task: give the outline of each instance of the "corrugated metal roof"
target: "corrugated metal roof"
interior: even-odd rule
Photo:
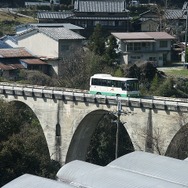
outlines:
[[[157,41],[153,40],[124,40],[124,42],[133,43],[137,43],[144,42],[148,43],[146,42],[152,43]]]
[[[117,159],[113,161],[109,164],[107,166],[112,168],[116,168],[121,170],[135,173],[140,174],[154,178],[160,179],[163,180],[177,184],[183,185],[187,187],[188,187],[188,163],[185,161],[159,155],[156,155],[151,153],[141,152],[137,151],[124,156]]]
[[[69,183],[78,187],[97,188],[120,188],[124,187],[129,188],[151,188],[155,187],[166,188],[183,188],[188,187],[187,183],[188,181],[188,174],[186,173],[188,170],[188,163],[184,161],[162,156],[144,152],[134,152],[123,156],[115,160],[108,165],[104,167],[97,166],[89,167],[90,164],[83,165],[85,162],[74,161],[67,164],[63,166],[57,174],[57,176],[59,179]]]
[[[20,59],[20,61],[22,61],[26,63],[27,64],[40,65],[45,65],[43,64],[49,65],[47,63],[39,59],[34,58],[30,58],[28,59]]]
[[[115,32],[111,34],[118,38],[124,40],[153,40],[168,39],[170,40],[175,39],[174,37],[165,32],[132,32],[126,33],[122,32],[116,33]]]
[[[131,40],[136,40],[140,39],[144,40],[148,39],[149,40],[153,39],[152,37],[148,35],[144,32],[127,32],[129,33],[123,32],[115,32],[111,34],[118,38],[124,40],[129,40],[133,39]]]
[[[155,39],[175,39],[175,37],[174,37],[169,34],[165,32],[147,32],[147,34]]]
[[[73,186],[66,184],[62,182],[60,182],[53,180],[36,176],[28,174],[25,174],[14,180],[10,182],[1,188],[73,188]]]
[[[183,160],[187,162],[188,162],[188,158],[187,158],[185,159]]]
[[[19,64],[6,64],[0,63],[0,70],[10,70],[21,69],[25,68],[23,65]]]
[[[13,58],[18,57],[33,57],[33,55],[28,52],[25,48],[9,48],[7,49],[0,49],[0,58],[11,58],[15,57]]]
[[[108,0],[110,1],[104,0],[106,1],[98,0],[91,1],[85,0],[77,0],[79,1],[75,1],[74,8],[75,11],[78,12],[115,12],[113,13],[122,12],[128,12],[128,10],[126,8],[126,1],[124,0]]]
[[[139,188],[185,188],[185,186],[180,185],[170,182],[169,182],[159,179],[152,177],[146,176],[144,175],[126,171],[126,172],[115,168],[105,167],[106,168],[101,168],[97,170],[96,170],[77,178],[75,182],[72,182],[72,185],[79,186],[83,186],[89,188]]]
[[[74,182],[77,177],[81,176],[90,172],[97,169],[101,168],[100,166],[85,162],[76,160],[74,161],[73,161],[67,164],[57,172],[57,175],[56,175],[60,181],[67,182],[69,183]]]
[[[66,188],[70,187],[91,188],[157,188],[184,188],[188,187],[188,165],[187,161],[172,158],[149,153],[136,151],[123,156],[113,161],[108,165],[104,167],[76,160],[66,164],[61,168],[57,174],[57,177],[62,181],[55,181],[51,180],[30,175],[24,175],[14,180],[3,187],[4,188],[22,188],[20,187],[36,188],[40,187],[45,188],[49,187],[58,188],[62,187]]]
[[[56,40],[65,39],[85,39],[85,38],[77,33],[74,32],[68,29],[64,28],[59,28],[43,27],[39,27],[38,30],[42,33],[43,33],[52,38]]]

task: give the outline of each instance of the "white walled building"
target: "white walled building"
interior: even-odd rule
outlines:
[[[138,61],[150,61],[154,62],[157,66],[162,66],[166,63],[170,61],[171,61],[171,46],[172,40],[176,39],[175,38],[167,33],[165,32],[136,32],[124,33],[120,32],[122,33],[111,33],[117,40],[122,59],[121,58],[121,63],[128,64],[135,63]]]
[[[19,47],[24,47],[39,57],[50,58],[58,58],[62,57],[68,53],[72,53],[71,51],[72,47],[82,47],[82,43],[85,38],[77,33],[63,27],[39,27],[37,28],[32,28],[18,34],[16,38]]]

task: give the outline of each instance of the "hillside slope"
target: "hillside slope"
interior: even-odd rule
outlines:
[[[32,23],[36,22],[36,19],[32,18],[33,17],[28,17],[24,15],[19,14],[12,12],[7,9],[0,9],[0,37],[4,35],[11,35],[15,33],[15,26],[22,24],[28,23]]]

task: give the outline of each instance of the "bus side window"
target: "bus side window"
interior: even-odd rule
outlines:
[[[101,80],[101,86],[107,86],[107,81],[102,79]]]
[[[97,79],[92,79],[92,85],[97,85]]]
[[[115,81],[114,79],[113,83],[114,81],[114,87],[121,87],[121,82],[119,81]]]
[[[107,86],[110,87],[111,87],[111,80],[107,80]]]
[[[111,80],[111,87],[115,87],[115,81],[113,80]]]
[[[127,90],[127,83],[126,82],[122,82],[121,85],[122,90]]]

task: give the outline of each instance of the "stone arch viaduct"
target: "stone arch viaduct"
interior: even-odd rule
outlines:
[[[139,150],[153,152],[159,152],[164,155],[172,141],[172,140],[181,128],[188,123],[188,117],[187,113],[188,109],[188,102],[185,100],[165,98],[121,98],[92,95],[84,91],[61,88],[57,88],[22,85],[14,84],[0,83],[0,97],[8,102],[13,101],[17,101],[25,103],[36,115],[42,127],[47,143],[50,155],[52,159],[59,161],[63,164],[74,159],[85,160],[86,153],[92,134],[94,131],[96,126],[103,116],[109,113],[113,113],[117,111],[117,104],[119,100],[121,102],[122,112],[127,112],[128,115],[120,115],[120,122],[126,122],[124,126],[131,140],[135,150]]]

